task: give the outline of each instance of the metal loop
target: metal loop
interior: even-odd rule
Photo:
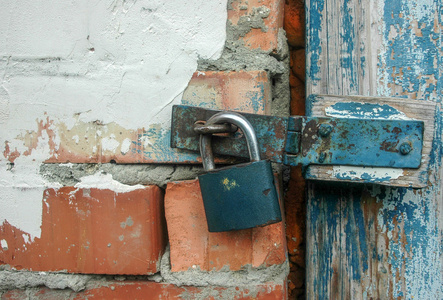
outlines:
[[[233,124],[239,127],[242,131],[246,139],[250,158],[251,161],[260,161],[260,154],[257,140],[255,132],[252,126],[248,120],[240,114],[232,112],[221,112],[214,115],[207,121],[207,125],[224,123],[228,123]],[[213,153],[211,145],[211,135],[200,135],[200,150],[204,169],[207,171],[215,169],[215,165],[214,160]]]
[[[226,123],[222,124],[209,124],[195,123],[194,126],[194,132],[198,133],[199,134],[204,134],[225,133],[232,133],[237,131],[238,127],[234,125]]]

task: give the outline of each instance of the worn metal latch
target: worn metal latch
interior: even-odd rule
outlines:
[[[242,113],[246,117],[255,129],[262,157],[278,163],[283,163],[289,165],[347,165],[371,167],[408,168],[419,168],[421,162],[424,125],[423,121],[409,120],[382,120],[318,117],[304,117],[300,116],[280,117]],[[201,123],[220,111],[190,106],[174,106],[172,116],[171,141],[171,147],[195,151],[199,151],[199,135],[194,128],[196,123]],[[240,157],[248,157],[246,144],[238,132],[223,136],[213,135],[213,148],[215,153]]]

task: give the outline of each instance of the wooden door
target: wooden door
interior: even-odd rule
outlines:
[[[443,224],[441,182],[441,113],[427,116],[435,121],[434,141],[432,145],[431,164],[427,171],[429,178],[427,187],[420,189],[389,187],[380,185],[327,183],[310,181],[308,185],[307,222],[307,299],[443,299],[443,241],[442,236]],[[406,98],[441,103],[443,96],[443,60],[442,56],[443,0],[306,0],[307,26],[307,94],[363,95]]]

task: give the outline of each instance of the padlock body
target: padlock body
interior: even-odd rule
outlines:
[[[281,221],[281,213],[277,191],[275,186],[274,177],[270,162],[265,160],[261,160],[212,170],[204,174],[199,176],[200,185],[208,226],[209,232],[218,232],[236,230],[256,227],[274,223]]]

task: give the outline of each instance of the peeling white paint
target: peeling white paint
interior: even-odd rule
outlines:
[[[403,169],[389,168],[363,167],[351,166],[333,166],[332,171],[327,172],[331,175],[337,178],[348,178],[352,180],[356,180],[364,178],[369,181],[381,180],[387,181],[398,178],[403,175]]]
[[[79,136],[77,135],[73,136],[72,138],[77,145],[79,142]]]
[[[123,155],[124,155],[129,152],[132,141],[128,138],[124,139],[121,145],[121,150],[120,150]]]
[[[168,128],[172,104],[177,104],[196,68],[198,58],[216,58],[220,56],[225,42],[227,7],[227,0],[215,1],[194,0],[186,1],[98,1],[79,0],[56,2],[41,0],[26,0],[19,2],[0,0],[0,75],[0,146],[8,144],[10,149],[20,154],[13,166],[2,156],[0,163],[0,224],[5,221],[29,234],[31,238],[39,237],[41,232],[42,196],[45,189],[56,185],[47,183],[39,173],[40,164],[53,154],[48,144],[50,134],[44,129],[31,153],[25,137],[28,132],[39,132],[39,122],[51,121],[48,130],[64,126],[68,131],[78,122],[103,124],[114,123],[129,130],[135,130],[157,124]],[[104,175],[96,175],[94,180],[85,178],[80,185],[95,187],[99,186],[124,191],[131,188],[119,186]],[[113,151],[118,149],[117,140],[106,135],[101,144],[103,149]],[[57,146],[61,139],[56,131],[51,137]],[[119,149],[124,152],[129,150],[127,142]],[[80,138],[75,137],[73,142],[78,143]]]
[[[4,239],[3,238],[0,242],[1,247],[3,250],[7,250],[8,248],[8,244],[6,240]]]
[[[27,244],[30,242],[29,236],[26,234],[22,234],[23,239],[26,245]]]
[[[144,136],[139,139],[139,140],[142,144],[143,142],[143,146],[146,148],[154,146],[153,145],[153,144],[150,140],[148,136]]]
[[[139,184],[137,185],[126,185],[114,180],[111,174],[104,174],[100,171],[93,175],[87,176],[80,178],[80,182],[75,185],[75,188],[80,189],[89,189],[93,188],[102,189],[108,189],[113,191],[117,193],[123,193],[145,188],[145,186]]]
[[[46,182],[39,173],[41,161],[45,159],[50,151],[48,143],[48,135],[44,130],[41,137],[38,140],[38,144],[30,156],[20,156],[14,161],[14,165],[12,168],[5,159],[0,161],[0,225],[5,221],[29,234],[31,238],[40,237],[41,232],[42,210],[42,198],[44,190],[48,188],[59,188],[60,184]],[[17,149],[22,145],[21,141],[12,140],[11,146],[17,145]]]
[[[109,137],[103,138],[101,143],[102,145],[102,149],[106,151],[106,150],[108,151],[115,152],[118,147],[119,147],[120,143],[115,139],[115,135],[113,134],[112,133]]]

